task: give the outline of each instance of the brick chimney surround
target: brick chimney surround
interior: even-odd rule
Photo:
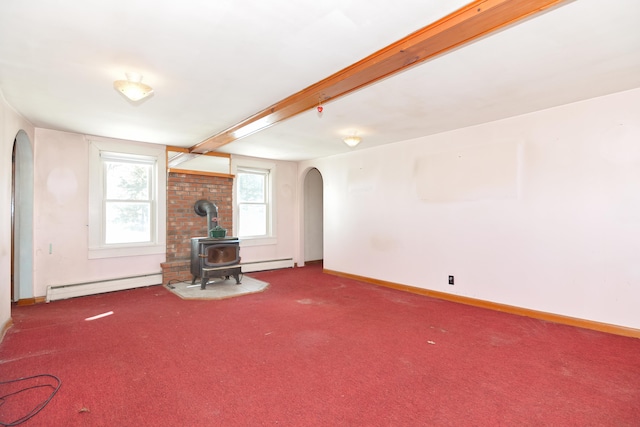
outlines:
[[[167,226],[166,261],[161,264],[164,286],[171,282],[193,280],[190,271],[190,242],[192,237],[205,237],[208,233],[206,219],[196,214],[194,210],[196,200],[205,199],[211,201],[218,207],[218,213],[219,225],[228,230],[226,234],[230,235],[233,228],[232,219],[232,197],[233,175],[228,175],[204,173],[200,174],[193,172],[187,173],[169,172],[167,187]]]

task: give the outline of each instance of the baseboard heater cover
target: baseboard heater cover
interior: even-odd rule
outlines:
[[[264,261],[241,263],[241,267],[242,273],[248,273],[252,272],[270,270],[288,268],[293,268],[294,264],[293,259],[285,259]]]
[[[153,273],[150,274],[89,282],[61,285],[51,285],[47,287],[46,302],[82,296],[92,295],[96,294],[148,286],[162,284],[162,273]]]

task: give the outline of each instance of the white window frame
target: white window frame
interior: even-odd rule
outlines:
[[[89,236],[89,259],[160,254],[166,253],[166,161],[165,146],[128,141],[119,141],[103,139],[90,139],[89,144],[89,216],[88,220]],[[114,159],[118,158],[131,161],[141,160],[153,163],[152,183],[151,232],[151,241],[140,243],[105,244],[105,205],[104,201],[105,191],[103,157]]]
[[[239,218],[239,203],[237,179],[234,179],[233,190],[233,199],[234,235],[241,239],[241,246],[275,245],[277,242],[276,223],[277,225],[275,196],[274,191],[276,179],[276,164],[274,163],[257,160],[243,159],[232,159],[232,173],[237,177],[243,170],[250,171],[263,171],[267,173],[267,236],[249,236],[247,237],[239,236],[239,229],[240,225]]]

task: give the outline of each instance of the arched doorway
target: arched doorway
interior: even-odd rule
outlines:
[[[32,146],[28,136],[24,131],[19,131],[14,141],[12,160],[11,220],[12,224],[11,237],[12,256],[11,265],[11,301],[27,300],[33,298],[33,212],[34,190],[34,159]]]
[[[322,262],[323,258],[323,181],[321,173],[315,168],[308,170],[304,180],[304,263]]]

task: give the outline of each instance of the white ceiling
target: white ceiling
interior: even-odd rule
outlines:
[[[463,6],[468,0],[295,0],[181,0],[87,0],[72,2],[53,0],[1,0],[0,5],[0,91],[10,105],[37,127],[186,147],[190,147],[425,26]],[[313,109],[263,131],[224,146],[220,152],[297,161],[351,151],[340,139],[354,132],[364,138],[357,150],[499,119],[640,86],[640,0],[576,0],[325,105],[321,116]],[[156,93],[136,105],[124,99],[112,86],[127,71],[139,72]]]

